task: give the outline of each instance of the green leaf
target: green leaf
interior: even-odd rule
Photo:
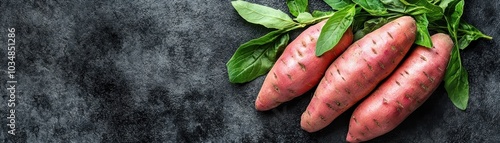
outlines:
[[[441,1],[441,3],[439,5],[439,7],[441,7],[443,11],[447,8],[449,3],[458,1],[456,0],[445,0]]]
[[[363,11],[361,7],[356,7],[356,14],[353,21],[352,26],[354,32],[362,30],[364,28],[364,24],[368,19],[370,17],[368,13],[365,11]],[[354,38],[356,42],[357,39]]]
[[[328,4],[331,8],[335,10],[339,10],[343,9],[348,6],[352,4],[353,4],[351,0],[324,0],[324,2]]]
[[[388,8],[384,7],[383,3],[380,2],[380,0],[352,0],[352,1],[360,6],[365,10],[371,14],[375,16],[382,16],[386,14],[387,14],[387,9]]]
[[[303,12],[299,14],[295,20],[300,23],[304,24],[315,20],[315,16],[314,18],[309,12]]]
[[[458,39],[458,44],[460,49],[465,49],[471,42],[476,40],[480,38],[483,38],[491,40],[493,38],[484,34],[479,30],[472,25],[469,24],[464,21],[461,21],[459,25],[458,33],[458,37],[460,37],[459,41]]]
[[[380,2],[384,4],[388,9],[393,11],[402,12],[404,11],[405,5],[398,0],[380,0]]]
[[[288,43],[289,38],[289,34],[281,34],[285,31],[277,30],[269,33],[259,38],[251,40],[243,44],[239,47],[231,58],[226,65],[227,67],[230,82],[235,83],[244,83],[253,80],[258,77],[267,73],[270,69]]]
[[[450,59],[450,61],[447,68],[444,79],[445,83],[444,85],[450,99],[456,107],[462,110],[465,110],[467,106],[469,97],[469,87],[468,74],[466,70],[462,65],[461,63],[459,50],[457,46],[454,46]]]
[[[268,28],[281,29],[285,29],[291,27],[292,27],[297,24],[285,13],[279,10],[275,9],[265,6],[248,2],[244,1],[231,1],[232,5],[242,18],[251,23],[258,24],[262,25]]]
[[[435,5],[440,2],[442,1],[440,0],[427,0],[428,2],[433,4],[434,5]]]
[[[360,39],[366,35],[366,34],[370,33],[375,30],[381,27],[392,20],[393,19],[388,19],[388,17],[377,17],[379,18],[374,18],[366,21],[365,20],[363,29],[356,31],[356,34],[355,32],[354,37],[355,41]]]
[[[296,17],[301,13],[309,11],[308,10],[308,0],[287,0],[286,3],[291,14]]]
[[[314,11],[313,14],[312,14],[308,12],[304,12],[299,14],[295,20],[301,24],[299,25],[297,26],[299,27],[304,27],[311,24],[314,24],[325,19],[327,19],[331,17],[334,13],[335,12],[327,11],[329,12]]]
[[[469,87],[468,74],[466,70],[462,65],[461,59],[459,51],[457,36],[457,30],[459,25],[460,19],[463,13],[464,1],[460,0],[461,1],[450,3],[450,4],[445,11],[445,18],[447,22],[448,30],[452,39],[455,42],[452,52],[447,68],[444,79],[445,83],[445,88],[451,101],[456,107],[462,110],[465,110],[467,106],[469,97]]]
[[[400,0],[401,2],[402,3],[406,5],[404,13],[407,14],[414,16],[424,14],[426,14],[428,21],[433,21],[437,20],[442,19],[443,15],[443,11],[442,10],[439,6],[431,4],[426,0]]]
[[[315,10],[314,12],[313,10],[312,16],[316,18],[321,17],[330,16],[334,14],[334,12],[332,11],[321,11]]]
[[[427,19],[426,14],[421,14],[423,15],[419,15],[415,16],[417,31],[416,35],[415,44],[419,45],[429,48],[433,47],[431,37],[428,30],[428,25],[429,23]]]
[[[463,13],[464,2],[463,0],[459,0],[458,2],[451,5],[445,12],[446,13],[445,18],[448,24],[447,25],[452,38],[455,38],[456,41],[457,36],[457,32],[460,21],[460,19]]]
[[[401,1],[397,0],[381,0],[379,1],[385,5],[387,5],[391,7],[401,7],[405,6]]]
[[[315,51],[316,56],[320,56],[326,52],[330,50],[339,42],[343,35],[351,25],[353,21],[356,12],[355,5],[350,5],[343,9],[336,12],[325,24],[322,29],[319,37],[317,42],[316,53]]]

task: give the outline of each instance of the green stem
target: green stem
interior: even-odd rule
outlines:
[[[333,13],[331,14],[315,18],[309,21],[302,23],[297,23],[291,27],[285,29],[283,32],[284,33],[294,30],[298,29],[303,28],[309,25],[315,24],[325,19],[327,19],[333,16],[335,14]]]
[[[308,25],[317,23],[325,19],[327,19],[333,16],[335,13],[333,13],[331,14],[319,17],[316,18],[310,21],[303,23],[306,24]]]
[[[429,25],[428,28],[431,29],[443,29],[447,30],[447,27],[445,26],[433,26]],[[457,29],[459,33],[460,32],[465,33],[471,35],[476,34],[478,33],[474,33],[466,30],[461,29]],[[489,40],[492,40],[492,37],[484,34],[482,33],[480,33],[481,37]]]

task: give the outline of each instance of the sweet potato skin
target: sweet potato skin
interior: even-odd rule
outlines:
[[[331,50],[319,57],[315,55],[316,44],[322,28],[326,22],[325,20],[306,29],[294,40],[287,46],[270,71],[267,75],[255,102],[255,106],[256,110],[261,111],[269,110],[283,103],[301,95],[316,86],[326,69],[334,59],[338,57],[351,43],[353,38],[353,34],[351,28],[346,31],[337,45]]]
[[[306,131],[311,132],[315,132],[325,127],[329,124],[337,117],[358,101],[370,93],[375,88],[377,84],[390,74],[395,69],[397,65],[403,58],[410,48],[415,39],[416,26],[414,18],[407,16],[403,16],[366,35],[366,36],[352,44],[340,57],[335,60],[327,70],[323,78],[319,84],[306,110],[302,115],[301,120],[301,127]]]
[[[356,108],[351,117],[348,134],[346,140],[349,142],[357,142],[369,140],[391,131],[405,119],[428,98],[439,85],[443,79],[453,45],[452,41],[448,35],[440,33],[431,36],[434,47],[430,49],[420,46],[414,49],[403,63],[377,89]]]

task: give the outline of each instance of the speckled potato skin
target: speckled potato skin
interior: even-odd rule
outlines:
[[[345,32],[339,43],[335,46],[333,50],[328,51],[319,57],[315,55],[316,44],[322,28],[326,22],[325,20],[306,29],[294,40],[286,47],[283,53],[276,62],[266,77],[255,102],[255,108],[259,111],[265,111],[276,107],[282,103],[290,100],[303,94],[317,85],[327,68],[331,63],[336,58],[352,43],[353,38],[353,34],[350,28]]]
[[[319,84],[306,110],[302,115],[301,120],[301,128],[308,132],[315,132],[325,127],[341,114],[361,99],[370,93],[376,86],[380,82],[392,72],[400,62],[409,50],[415,39],[416,28],[415,21],[412,17],[404,16],[391,21],[380,28],[368,34],[361,39],[353,43],[340,57],[335,60],[327,70],[323,78]]]
[[[431,49],[420,46],[416,47],[398,69],[367,98],[356,108],[351,117],[348,134],[346,140],[349,142],[355,142],[366,141],[387,133],[393,129],[405,119],[429,97],[442,81],[446,69],[453,45],[452,41],[448,35],[439,33],[431,37],[434,46]]]

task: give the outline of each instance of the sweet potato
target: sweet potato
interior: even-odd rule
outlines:
[[[303,94],[317,85],[326,69],[336,57],[342,53],[352,42],[353,36],[351,29],[347,30],[337,45],[331,50],[319,57],[315,55],[316,45],[321,29],[327,21],[325,20],[306,29],[294,40],[287,46],[270,71],[267,75],[265,79],[255,102],[255,106],[256,110],[263,111],[271,109],[283,103]]]
[[[448,35],[440,33],[431,36],[434,47],[430,49],[423,47],[419,47],[415,48],[396,70],[370,95],[357,107],[353,113],[350,121],[348,134],[346,140],[349,142],[355,142],[366,141],[375,138],[392,130],[397,126],[410,114],[424,102],[440,84],[444,76],[445,71],[453,45],[452,41]]]
[[[407,53],[415,39],[416,28],[415,21],[412,17],[407,16],[403,16],[388,23],[365,36],[351,45],[340,57],[335,60],[327,70],[323,78],[319,84],[306,110],[302,115],[301,120],[301,128],[309,132],[315,132],[325,127],[329,124],[337,117],[361,99],[370,93],[376,86],[380,82],[392,72]]]

